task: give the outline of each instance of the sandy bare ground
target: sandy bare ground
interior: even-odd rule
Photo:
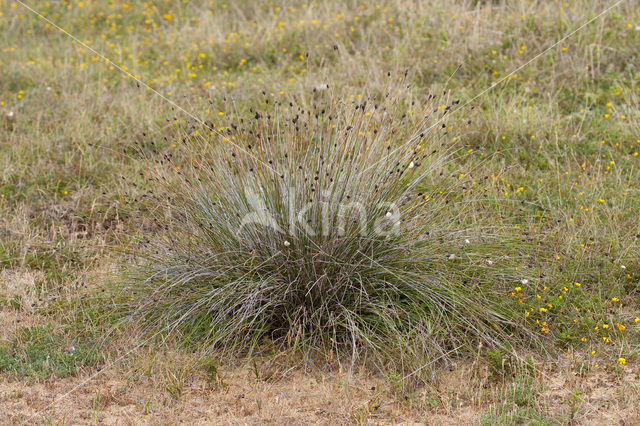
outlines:
[[[89,374],[37,383],[29,383],[5,380],[0,386],[0,403],[3,407],[5,420],[10,424],[26,421],[36,423],[88,424],[98,421],[102,424],[337,424],[350,424],[358,421],[391,424],[420,424],[425,422],[443,424],[467,424],[473,421],[474,411],[469,407],[449,414],[432,413],[426,416],[395,403],[392,399],[382,397],[374,381],[351,380],[348,384],[345,376],[315,375],[293,372],[275,382],[254,380],[249,377],[251,371],[235,371],[224,377],[224,383],[213,384],[199,379],[187,381],[179,397],[173,397],[166,389],[166,384],[153,383],[152,379],[127,380],[121,372],[115,370],[99,376],[88,383],[82,384]],[[73,393],[51,406],[54,400],[77,387]]]
[[[87,424],[92,423],[125,425],[152,424],[426,424],[450,425],[473,424],[490,409],[491,400],[495,400],[495,395],[483,398],[465,388],[465,373],[458,371],[444,373],[436,387],[445,403],[429,411],[426,393],[422,392],[411,402],[399,401],[383,389],[383,381],[340,373],[305,372],[294,370],[277,373],[277,379],[257,379],[251,368],[237,368],[220,374],[217,379],[206,379],[199,375],[182,377],[175,358],[158,362],[155,367],[136,365],[124,369],[112,367],[92,379],[89,371],[76,376],[37,382],[29,382],[4,379],[0,384],[0,402],[3,424],[31,423],[40,424]],[[640,425],[640,393],[638,375],[632,372],[622,375],[599,372],[582,378],[572,373],[552,375],[547,381],[536,402],[546,408],[547,413],[567,424]],[[579,395],[572,422],[570,401],[572,395]]]

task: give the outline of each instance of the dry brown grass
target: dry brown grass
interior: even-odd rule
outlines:
[[[23,270],[11,270],[5,269],[0,271],[0,294],[6,299],[11,300],[18,297],[22,302],[19,310],[10,305],[0,306],[0,340],[8,340],[19,328],[26,327],[40,326],[47,323],[48,319],[44,316],[36,312],[33,305],[38,303],[38,298],[36,286],[38,281],[42,280],[44,275],[41,271]]]
[[[14,424],[26,419],[35,424],[88,424],[98,420],[102,424],[272,424],[403,424],[460,425],[474,424],[500,397],[500,384],[486,382],[478,387],[478,371],[462,366],[438,374],[433,386],[408,399],[396,398],[387,391],[383,380],[358,373],[350,376],[343,372],[304,371],[297,369],[288,369],[276,372],[268,379],[257,379],[253,367],[221,368],[217,380],[184,368],[189,363],[180,354],[167,352],[162,354],[140,356],[134,365],[109,368],[92,380],[89,371],[77,376],[39,382],[28,382],[4,379],[0,383],[0,404],[4,407],[2,424]],[[638,375],[634,373],[622,377],[600,371],[580,377],[570,372],[549,374],[535,402],[546,407],[552,415],[574,424],[611,425],[634,425],[640,421],[640,393],[638,387]],[[569,421],[571,406],[568,402],[575,393],[580,393],[573,420]],[[52,406],[53,400],[71,391],[71,395]],[[436,396],[440,401],[438,406],[428,409]]]

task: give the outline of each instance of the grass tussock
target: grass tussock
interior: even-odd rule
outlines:
[[[518,319],[523,312],[505,297],[517,277],[506,270],[517,253],[505,228],[487,223],[475,197],[462,195],[462,174],[451,175],[451,160],[471,152],[459,152],[448,129],[465,130],[447,115],[460,101],[430,95],[420,109],[402,114],[404,94],[392,85],[388,91],[360,98],[340,97],[331,91],[310,91],[310,95],[291,100],[263,93],[259,105],[229,118],[228,125],[216,127],[211,122],[186,124],[175,144],[166,138],[165,149],[152,142],[137,142],[138,152],[152,164],[151,179],[161,188],[149,194],[149,208],[165,232],[148,243],[128,290],[135,300],[130,306],[132,317],[150,332],[165,334],[178,333],[192,341],[233,354],[251,353],[265,341],[327,359],[346,356],[353,361],[373,360],[382,368],[410,372],[484,345],[498,346],[508,338],[512,344],[528,337]]]
[[[577,0],[572,2],[488,1],[234,1],[145,2],[84,0],[71,2],[35,2],[29,5],[87,46],[82,46],[15,1],[0,3],[3,77],[0,81],[0,324],[1,403],[9,422],[20,423],[39,406],[41,422],[85,422],[90,407],[105,407],[104,423],[132,415],[124,405],[144,400],[140,412],[156,421],[204,422],[194,400],[214,414],[208,423],[281,422],[285,415],[311,423],[363,421],[498,422],[617,423],[638,417],[637,375],[640,357],[640,190],[640,72],[640,9],[635,2]],[[348,398],[355,382],[321,393],[304,377],[273,384],[273,366],[261,371],[262,355],[249,360],[227,390],[195,398],[193,376],[182,371],[184,357],[199,357],[203,348],[204,369],[227,372],[226,360],[275,347],[292,349],[278,355],[277,368],[289,372],[291,359],[338,360],[407,371],[385,375],[375,401],[368,383],[356,411]],[[365,229],[395,230],[379,202],[402,199],[403,193],[415,197],[398,206],[401,233],[360,233],[360,208],[332,207],[364,201]],[[369,96],[383,96],[406,68],[409,72],[401,92],[392,90],[385,111],[397,133],[373,136],[389,126]],[[452,363],[424,385],[407,391],[403,377],[416,377],[447,357]],[[432,128],[425,114],[456,101],[473,103]],[[412,148],[365,172],[360,165],[390,146]],[[130,390],[88,399],[81,394],[105,389],[106,379]],[[280,229],[242,220],[247,212],[270,217]],[[532,357],[531,381],[518,373],[519,356]],[[123,315],[114,304],[130,315],[132,327],[107,334]],[[123,285],[114,265],[127,263],[135,277]],[[303,109],[296,134],[291,131],[291,102]],[[427,98],[435,84],[449,91],[450,101]],[[543,344],[539,351],[519,351],[530,340],[525,328]],[[263,382],[271,396],[246,390],[253,380]],[[383,179],[385,171],[402,159],[402,174]],[[342,161],[350,173],[336,184],[336,164]],[[342,381],[341,375],[310,368],[305,372]],[[330,136],[351,150],[330,153]],[[181,108],[209,124],[185,123]],[[430,157],[416,161],[411,154],[419,144]],[[283,393],[300,394],[283,411]],[[116,65],[136,76],[158,93],[127,77]],[[52,394],[63,395],[73,388],[73,394],[50,406]],[[147,338],[172,336],[147,349]],[[379,193],[371,197],[371,182],[383,182]],[[274,144],[263,143],[257,133],[278,138]],[[422,143],[410,138],[419,130],[428,134]],[[153,369],[157,379],[135,381]],[[468,368],[470,376],[454,380],[459,370]],[[268,164],[274,171],[247,155],[246,150]],[[312,205],[297,219],[311,194]],[[429,299],[414,294],[428,288]],[[192,345],[175,347],[180,337]],[[168,391],[156,393],[155,380]],[[449,384],[428,390],[442,379]],[[135,140],[142,157],[130,148]],[[138,336],[138,324],[149,333]],[[292,173],[302,163],[306,172]]]

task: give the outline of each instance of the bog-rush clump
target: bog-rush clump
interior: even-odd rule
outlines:
[[[212,350],[237,355],[273,346],[299,350],[310,359],[318,358],[371,362],[385,370],[418,371],[481,344],[493,346],[522,334],[516,318],[523,315],[503,297],[514,278],[507,271],[509,239],[497,225],[484,223],[475,200],[466,200],[460,189],[461,180],[451,163],[462,154],[448,129],[464,130],[446,118],[459,101],[428,95],[421,102],[408,100],[397,87],[376,95],[338,94],[329,89],[295,99],[262,93],[248,112],[212,111],[215,121],[185,122],[178,136],[159,142],[135,142],[139,153],[149,159],[150,180],[155,186],[147,196],[159,231],[136,256],[140,259],[127,290],[131,296],[130,316],[148,332],[173,333]]]

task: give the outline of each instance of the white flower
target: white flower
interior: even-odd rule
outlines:
[[[284,241],[284,245],[287,247],[291,246],[290,245],[290,242],[288,241]]]
[[[10,111],[7,113],[7,117],[12,118],[14,115],[14,111]]]
[[[470,240],[469,239],[465,239],[465,243],[468,244],[470,244]]]
[[[410,163],[408,167],[410,169],[414,167],[414,163],[413,161],[411,162]]]
[[[386,215],[387,217],[391,217],[392,215],[392,213],[391,212],[387,212]]]
[[[455,257],[455,254],[450,254],[448,258],[448,259],[453,260],[451,259],[455,259],[456,255]]]
[[[524,279],[520,282],[524,285],[525,285],[529,283],[529,280],[528,279]]]
[[[492,260],[488,260],[485,262],[489,265],[492,265],[493,263],[493,261]]]
[[[619,266],[622,268],[620,269],[626,269],[626,266],[624,265]]]

